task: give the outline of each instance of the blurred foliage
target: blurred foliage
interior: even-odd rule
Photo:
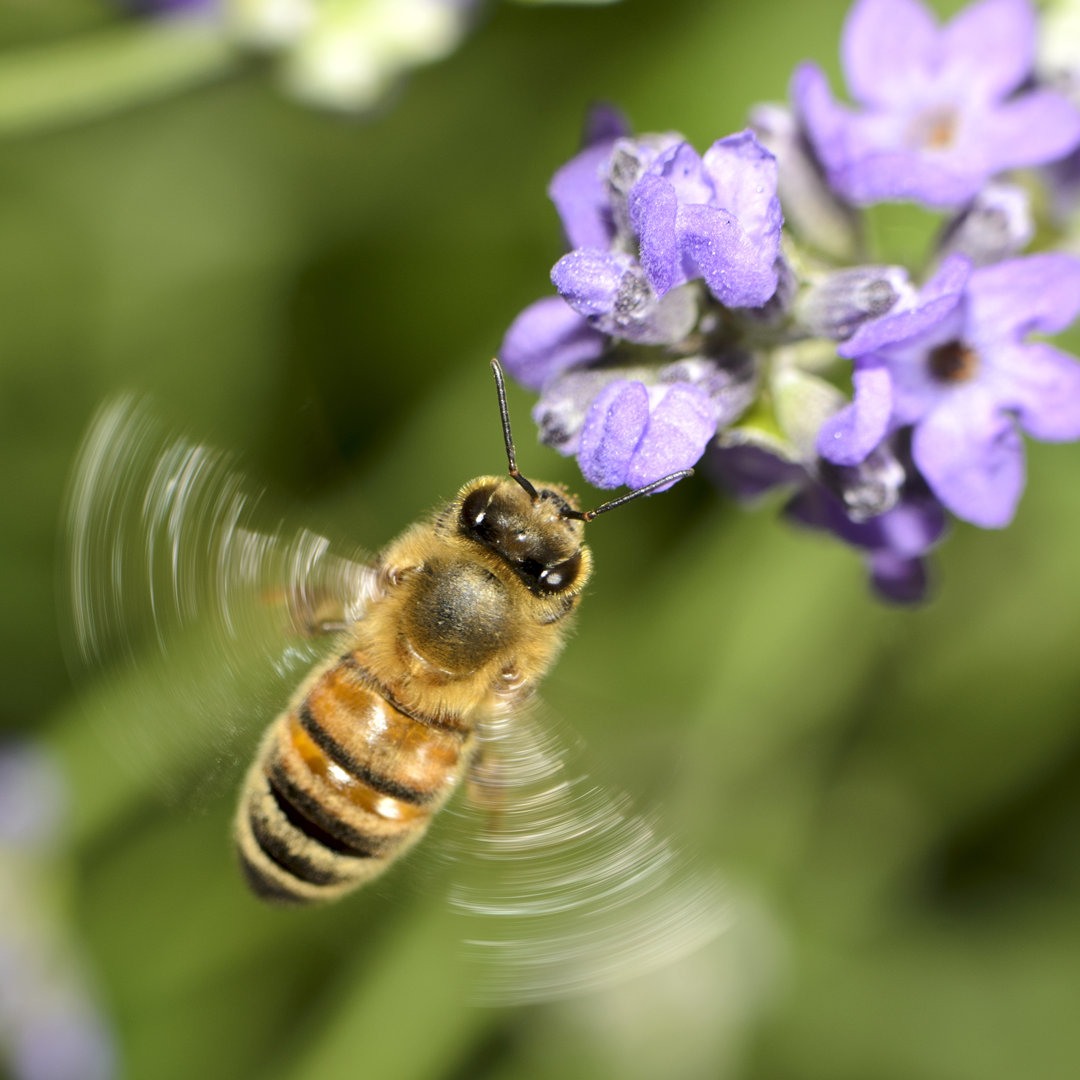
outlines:
[[[124,772],[94,729],[94,710],[125,714],[134,726],[168,722],[171,704],[148,710],[130,682],[67,681],[57,620],[58,516],[68,466],[97,401],[122,386],[151,390],[176,422],[242,454],[251,472],[285,491],[305,518],[375,549],[468,477],[503,467],[488,361],[513,315],[548,288],[547,271],[561,252],[557,220],[543,193],[552,170],[573,152],[588,101],[618,101],[640,131],[680,128],[700,147],[740,127],[752,101],[782,98],[793,64],[812,55],[834,72],[844,0],[709,4],[636,0],[612,8],[495,7],[452,59],[417,74],[383,113],[360,124],[305,111],[283,100],[258,70],[109,120],[7,142],[0,164],[0,466],[5,506],[0,572],[4,731],[44,738],[59,754],[73,784],[67,910],[84,944],[129,1077],[512,1078],[646,1075],[847,1080],[1073,1078],[1080,1058],[1076,957],[1080,941],[1080,718],[1078,706],[1080,447],[1031,446],[1029,487],[1016,525],[999,534],[958,527],[939,555],[937,599],[914,614],[876,605],[851,552],[726,504],[700,478],[590,526],[598,570],[572,642],[545,689],[552,708],[586,736],[605,771],[705,860],[723,867],[746,900],[744,921],[677,979],[659,975],[586,1003],[500,1012],[468,1007],[444,893],[458,867],[430,857],[438,836],[372,889],[330,910],[285,912],[263,908],[245,892],[227,841],[233,791],[219,791],[197,810],[165,803],[146,778]],[[75,33],[105,19],[98,4],[4,4],[0,40],[10,48]],[[528,474],[582,485],[571,464],[530,443],[527,394],[511,390],[521,461]],[[214,761],[209,746],[174,767],[192,778]]]

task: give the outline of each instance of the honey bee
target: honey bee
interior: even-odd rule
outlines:
[[[585,513],[563,485],[530,483],[517,468],[501,372],[497,361],[493,362],[509,467],[509,477],[482,476],[465,484],[453,501],[391,543],[374,563],[378,584],[362,618],[348,626],[343,650],[310,674],[266,734],[244,784],[234,829],[241,863],[254,892],[269,900],[293,903],[331,900],[376,876],[419,839],[475,757],[477,724],[521,707],[562,648],[568,623],[590,574],[591,555],[583,540],[584,523],[625,498]],[[681,472],[630,494],[635,498],[683,477]]]
[[[623,965],[627,948],[664,958],[715,932],[721,920],[712,883],[679,874],[668,842],[614,798],[567,776],[560,751],[538,734],[526,708],[563,644],[593,564],[583,527],[595,517],[690,475],[683,470],[587,511],[562,484],[531,482],[518,470],[500,365],[492,360],[509,475],[476,477],[427,520],[411,526],[372,562],[335,553],[328,541],[303,529],[290,542],[253,524],[256,503],[225,459],[200,444],[161,438],[141,407],[125,399],[105,409],[90,430],[71,487],[68,513],[75,642],[82,662],[98,663],[116,649],[136,660],[155,637],[162,652],[169,651],[163,627],[210,619],[212,654],[232,665],[243,644],[266,630],[268,605],[287,634],[267,637],[255,654],[274,653],[288,636],[293,660],[310,660],[309,643],[333,634],[332,654],[316,664],[266,731],[243,782],[233,830],[241,867],[254,893],[270,902],[297,906],[334,900],[381,874],[418,840],[467,774],[497,802],[503,830],[490,833],[490,847],[518,867],[490,903],[465,889],[458,902],[472,911],[524,917],[533,926],[504,936],[518,970],[543,957],[523,996],[548,997],[549,972],[611,920],[611,911],[633,899],[634,911],[611,936],[604,968]],[[539,868],[565,853],[578,868],[576,881],[557,873],[546,882]],[[569,935],[542,925],[554,912],[577,909],[581,920]]]

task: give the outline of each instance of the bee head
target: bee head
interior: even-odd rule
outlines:
[[[584,527],[574,497],[559,485],[530,486],[532,495],[512,477],[483,477],[470,483],[460,494],[458,527],[461,533],[499,556],[534,594],[544,596],[572,592],[583,583],[583,570],[587,573],[588,563],[583,544]]]

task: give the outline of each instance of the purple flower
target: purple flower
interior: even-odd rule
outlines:
[[[752,400],[757,371],[746,355],[704,340],[717,326],[716,310],[699,281],[724,305],[759,310],[778,292],[781,218],[775,159],[749,131],[717,141],[703,157],[674,134],[628,138],[624,121],[611,110],[593,112],[584,149],[557,172],[549,189],[572,249],[551,271],[559,295],[533,303],[510,325],[499,354],[512,376],[543,393],[535,414],[545,443],[578,456],[584,476],[599,487],[641,486],[696,463],[719,427],[741,414]],[[639,346],[679,346],[684,359],[671,364],[667,355],[620,364],[619,341]]]
[[[0,743],[0,850],[7,848],[42,849],[55,839],[65,807],[66,795],[63,778],[57,765],[40,747],[27,743]]]
[[[623,486],[638,488],[696,463],[715,433],[717,424],[715,412],[705,391],[691,383],[678,382],[649,389],[643,382],[619,380],[609,384],[591,403],[580,438],[578,458],[583,475],[594,486],[604,488]]]
[[[584,147],[575,157],[555,173],[548,191],[562,222],[568,243],[571,248],[581,247],[608,248],[617,233],[607,181],[610,160],[617,140],[629,134],[629,126],[620,113],[608,106],[598,106],[593,109],[587,119]]]
[[[119,0],[122,6],[141,14],[152,15],[169,15],[209,11],[214,9],[219,5],[219,0]]]
[[[745,410],[756,394],[757,370],[749,354],[733,352],[722,361],[703,357],[691,357],[659,367],[643,364],[572,369],[548,381],[533,414],[540,429],[542,441],[563,453],[577,455],[583,475],[598,488],[641,487],[670,473],[694,466],[720,426],[726,426]]]
[[[680,143],[659,154],[628,193],[629,218],[639,240],[641,264],[653,289],[661,296],[680,284],[702,277],[713,296],[728,307],[760,307],[775,293],[782,215],[777,193],[776,159],[749,130],[719,140],[700,158],[688,143]]]
[[[520,313],[508,329],[499,351],[499,356],[506,370],[523,385],[531,389],[539,389],[549,379],[567,369],[599,358],[607,347],[608,339],[557,295],[540,299]]]
[[[860,522],[849,517],[839,499],[823,485],[808,483],[798,492],[785,509],[787,518],[807,527],[829,532],[848,544],[864,552],[873,587],[882,597],[897,603],[915,603],[924,600],[929,584],[925,556],[940,540],[946,528],[946,518],[942,507],[929,493],[915,489],[905,492],[897,506],[883,514]]]
[[[1080,261],[1062,254],[1040,254],[974,269],[964,256],[951,256],[923,290],[914,308],[864,325],[838,351],[855,361],[855,401],[823,425],[817,447],[825,459],[847,466],[862,461],[889,431],[912,425],[912,455],[915,464],[939,500],[958,517],[984,527],[1002,527],[1011,521],[1024,484],[1024,455],[1020,430],[1044,442],[1080,439],[1080,364],[1047,343],[1023,341],[1031,332],[1053,334],[1067,327],[1080,310]]]
[[[549,189],[573,250],[552,269],[552,281],[569,304],[606,333],[649,345],[679,341],[691,329],[698,310],[689,297],[668,301],[667,296],[679,286],[702,278],[714,296],[728,307],[760,307],[775,293],[782,217],[778,198],[776,161],[749,130],[717,141],[703,157],[675,135],[621,138],[616,120],[603,124],[592,142],[556,174]]]
[[[947,526],[944,512],[912,467],[903,446],[898,459],[887,447],[875,465],[856,478],[854,470],[830,469],[819,462],[803,465],[784,459],[758,446],[744,445],[714,450],[708,460],[709,470],[718,481],[742,500],[754,499],[779,486],[794,489],[783,515],[798,525],[829,533],[863,553],[874,589],[884,598],[896,603],[915,603],[925,599],[929,582],[925,557],[941,539]],[[853,512],[852,485],[871,488],[885,476],[896,485],[895,498],[884,512],[867,518]]]
[[[941,207],[957,206],[972,198],[987,180],[1007,170],[1044,164],[1063,157],[1080,142],[1080,113],[1061,95],[1048,89],[1021,89],[1032,74],[1035,48],[1035,16],[1028,0],[983,0],[970,6],[942,28],[919,0],[858,0],[845,24],[841,56],[849,88],[860,109],[851,109],[833,100],[824,73],[812,63],[800,66],[793,79],[792,96],[798,114],[835,190],[854,203],[868,204],[883,200],[910,199]]]
[[[587,318],[590,325],[603,334],[642,345],[660,345],[678,343],[690,334],[699,317],[699,299],[690,288],[674,289],[662,296],[656,294],[640,264],[630,255],[619,252],[604,252],[594,248],[579,248],[564,256],[553,269],[551,276],[564,301],[578,314]]]

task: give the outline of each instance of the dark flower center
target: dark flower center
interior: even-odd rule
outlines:
[[[928,360],[930,373],[936,381],[946,383],[960,383],[970,380],[978,371],[978,356],[976,352],[960,341],[952,341],[939,346],[930,352]]]
[[[921,113],[914,119],[909,130],[911,142],[917,147],[932,150],[945,150],[954,143],[958,126],[958,115],[956,109],[950,106],[936,106]]]

